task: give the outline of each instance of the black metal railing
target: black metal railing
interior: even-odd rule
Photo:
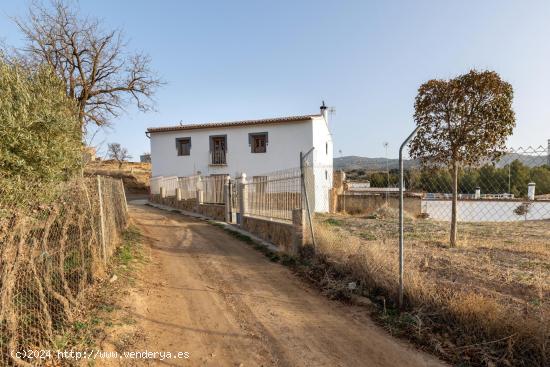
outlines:
[[[210,152],[210,163],[214,165],[223,165],[227,164],[226,157],[227,159],[226,151],[222,150],[217,150]]]

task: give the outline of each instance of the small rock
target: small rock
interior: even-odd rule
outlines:
[[[352,295],[351,300],[353,303],[354,304],[365,307],[375,307],[374,303],[369,299],[367,297],[361,296],[353,296]]]
[[[116,274],[115,274],[110,278],[109,282],[111,283],[115,282],[118,278]]]
[[[348,289],[353,290],[355,290],[357,287],[357,283],[355,282],[352,282],[348,283]]]

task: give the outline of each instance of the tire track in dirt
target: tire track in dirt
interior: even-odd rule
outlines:
[[[392,338],[369,319],[366,310],[326,299],[283,266],[269,262],[264,256],[218,228],[204,222],[145,206],[131,205],[131,216],[144,235],[145,243],[150,249],[150,261],[127,302],[146,339],[141,346],[153,351],[188,351],[191,356],[189,360],[174,360],[159,362],[164,365],[209,366],[439,366],[444,365],[433,357],[415,350],[406,343]]]

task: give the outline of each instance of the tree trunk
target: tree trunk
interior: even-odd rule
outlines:
[[[450,247],[456,247],[457,243],[457,211],[458,189],[458,165],[456,161],[453,161],[452,170],[452,177],[453,181],[452,186],[452,214],[451,219],[450,242]]]

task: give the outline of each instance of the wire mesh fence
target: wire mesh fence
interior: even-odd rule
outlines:
[[[254,176],[249,178],[243,189],[246,196],[246,215],[286,221],[292,221],[292,213],[294,209],[300,209],[302,204],[300,173],[300,168],[295,168]]]
[[[466,355],[472,361],[501,365],[505,359],[510,365],[540,366],[550,359],[550,268],[550,161],[548,148],[510,149],[498,160],[460,169],[457,182],[457,246],[451,246],[451,224],[453,200],[453,180],[449,169],[442,167],[423,167],[413,161],[407,161],[405,167],[404,228],[405,250],[405,309],[413,321],[410,326],[411,332],[430,334],[423,340],[432,340],[434,349],[442,348],[447,355],[459,360]],[[337,179],[330,195],[319,195],[316,176],[322,175],[322,168],[316,167],[305,170],[305,185],[315,192],[313,208],[319,208],[319,200],[333,200],[333,210],[327,212],[311,209],[316,253],[336,264],[344,264],[344,270],[358,280],[357,287],[367,294],[383,297],[385,304],[390,305],[397,301],[399,267],[398,246],[399,231],[398,218],[398,170],[390,165],[357,168],[339,185]]]
[[[47,192],[40,188],[30,188],[17,194],[7,191],[4,186],[0,190],[0,366],[32,365],[33,360],[19,360],[14,357],[17,351],[54,348],[56,341],[75,319],[79,304],[86,296],[86,292],[97,279],[105,274],[107,261],[114,251],[122,231],[127,223],[127,209],[122,181],[100,176],[92,178],[81,179],[59,185]]]

